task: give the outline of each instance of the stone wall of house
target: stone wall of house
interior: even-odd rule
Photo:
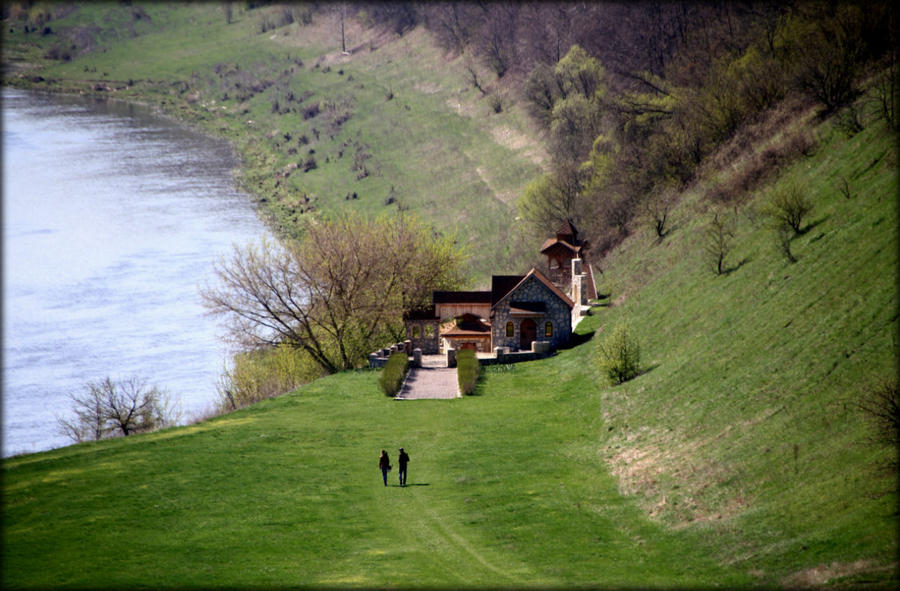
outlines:
[[[495,306],[492,322],[492,347],[509,347],[513,352],[519,349],[521,332],[520,328],[523,318],[510,318],[510,305],[514,302],[544,302],[546,307],[543,317],[533,319],[537,325],[536,340],[549,341],[551,348],[555,349],[568,343],[571,336],[571,309],[543,283],[532,275],[513,292]],[[548,320],[552,323],[553,333],[551,337],[545,337],[545,324]],[[506,325],[509,320],[514,324],[514,334],[507,338]]]

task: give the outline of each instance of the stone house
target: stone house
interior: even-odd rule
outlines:
[[[573,225],[568,221],[558,230],[556,239],[548,239],[541,252],[549,258],[548,265],[554,280],[533,267],[526,275],[492,275],[491,291],[434,291],[431,307],[407,312],[404,316],[408,341],[413,349],[418,348],[425,354],[436,354],[451,348],[458,350],[469,348],[485,354],[503,346],[513,352],[531,350],[534,342],[543,342],[553,350],[568,343],[572,330],[589,299],[597,297],[590,265],[583,264],[584,248]]]

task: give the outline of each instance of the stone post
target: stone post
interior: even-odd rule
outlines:
[[[422,359],[422,352],[421,348],[416,348],[412,350],[413,361],[412,365],[417,368],[421,367]]]
[[[456,367],[457,363],[456,358],[456,350],[453,348],[447,348],[447,363],[450,368]]]
[[[405,352],[406,350],[407,355],[412,355],[413,351],[412,342],[410,339],[408,339],[404,341]]]

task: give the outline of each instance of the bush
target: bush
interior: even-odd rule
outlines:
[[[389,358],[383,369],[379,379],[380,386],[385,395],[393,397],[399,392],[408,369],[409,361],[407,354],[404,352],[395,352]]]
[[[763,213],[768,216],[777,224],[785,224],[791,228],[795,234],[801,234],[804,230],[802,225],[804,218],[810,214],[813,208],[811,200],[806,196],[804,188],[799,183],[793,183],[775,190],[770,194],[766,203],[763,208]]]
[[[631,334],[626,325],[619,325],[601,345],[599,351],[600,365],[614,386],[635,378],[640,372],[640,348],[638,342]]]
[[[457,354],[457,372],[459,388],[462,393],[468,395],[473,394],[481,372],[481,367],[474,350],[468,349],[460,349]]]
[[[238,354],[234,358],[232,368],[225,371],[219,381],[217,388],[219,396],[218,411],[225,412],[241,408],[290,391],[323,375],[322,371],[312,359],[305,352],[287,345],[281,345],[277,347]]]

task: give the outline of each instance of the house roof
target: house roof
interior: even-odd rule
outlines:
[[[566,249],[579,256],[583,247],[573,245],[566,241],[558,238],[548,238],[545,242],[541,250],[541,254],[545,254],[551,250],[556,246]]]
[[[434,304],[449,304],[453,303],[466,304],[488,304],[492,303],[492,291],[434,291],[432,300]]]
[[[492,307],[520,283],[526,277],[521,275],[492,275],[491,305]]]
[[[510,289],[491,306],[494,307],[512,293],[522,284],[532,276],[542,283],[566,304],[570,308],[574,307],[574,302],[564,293],[557,287],[544,275],[533,267],[518,283]],[[517,305],[521,306],[522,302],[516,302]]]
[[[567,236],[571,236],[574,240],[577,235],[577,231],[573,224],[572,224],[571,220],[567,220],[557,229],[556,233],[558,237]]]
[[[404,320],[436,320],[436,312],[434,306],[424,308],[420,308],[415,310],[405,311],[403,315]]]

